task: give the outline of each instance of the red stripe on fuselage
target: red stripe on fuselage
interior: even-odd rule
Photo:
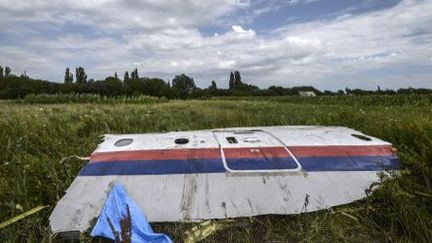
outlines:
[[[91,155],[91,161],[97,162],[102,161],[117,161],[140,160],[172,160],[185,159],[183,160],[192,159],[199,159],[220,158],[220,152],[219,148],[206,148],[204,149],[177,149],[155,150],[145,150],[127,151],[105,152],[96,152]]]
[[[392,147],[389,145],[378,145],[374,146],[291,146],[287,148],[293,153],[295,157],[326,157],[333,156],[337,157],[342,156],[393,156],[394,154]]]
[[[192,159],[196,160],[203,159],[221,158],[220,149],[218,148],[204,148],[202,149],[178,149],[156,150],[145,150],[127,151],[105,152],[96,152],[91,155],[91,162],[114,161],[146,160],[185,160]],[[262,147],[258,148],[224,148],[225,158],[255,158],[290,157],[288,152],[282,147]]]
[[[290,155],[284,147],[266,147],[252,148],[248,147],[250,148],[224,148],[224,153],[226,158],[279,158],[290,157]]]
[[[189,160],[210,159],[221,158],[221,156],[219,148],[195,148],[193,149],[177,149],[155,150],[116,151],[114,152],[96,152],[91,155],[91,162],[117,161],[146,160]],[[287,148],[297,157],[315,157],[338,156],[393,156],[392,146],[383,146],[292,146]],[[290,157],[289,153],[282,147],[248,147],[246,148],[224,148],[224,152],[227,159],[232,158],[275,158]]]

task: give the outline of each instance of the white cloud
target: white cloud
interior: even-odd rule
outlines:
[[[0,19],[2,23],[31,22],[46,22],[54,24],[62,24],[68,22],[85,24],[95,26],[99,28],[111,30],[128,30],[132,29],[149,30],[182,26],[196,27],[211,23],[221,16],[233,11],[239,4],[232,0],[209,0],[205,1],[195,0],[190,0],[186,1],[180,0],[161,1],[157,0],[22,0],[18,1],[6,0],[0,0]]]
[[[272,32],[257,32],[249,27],[234,25],[226,32],[208,36],[201,33],[199,28],[217,22],[236,7],[236,1],[166,1],[149,0],[145,1],[129,0],[122,4],[116,0],[94,1],[20,1],[13,5],[4,0],[0,0],[0,19],[22,29],[26,29],[25,23],[36,22],[61,30],[67,21],[73,21],[90,26],[94,30],[104,32],[99,36],[64,31],[57,36],[47,37],[40,33],[31,33],[29,39],[20,47],[12,44],[0,46],[0,56],[17,70],[26,70],[29,75],[60,80],[65,67],[83,65],[91,77],[102,78],[116,71],[120,73],[138,66],[141,75],[160,76],[168,79],[181,72],[191,74],[203,88],[213,79],[221,81],[217,86],[226,86],[229,70],[241,70],[244,80],[262,87],[276,84],[285,86],[310,84],[323,88],[333,88],[349,86],[374,88],[378,84],[384,87],[418,85],[432,87],[432,73],[398,72],[399,67],[410,65],[432,67],[432,14],[432,1],[404,1],[389,9],[357,15],[345,15],[333,20],[318,21],[289,25]],[[23,38],[21,32],[12,27],[8,35]],[[416,80],[418,83],[409,83],[405,80]]]
[[[319,0],[288,0],[288,3],[292,5],[302,4],[306,4],[318,1]]]

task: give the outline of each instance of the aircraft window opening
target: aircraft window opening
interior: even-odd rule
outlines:
[[[372,139],[366,136],[359,134],[351,134],[351,136],[355,137],[361,140],[367,141],[371,141]]]
[[[175,139],[174,143],[175,141],[175,143],[180,145],[189,143],[189,139],[185,138],[178,138],[176,139]]]
[[[124,146],[130,145],[133,141],[133,139],[127,138],[123,139],[121,139],[116,141],[114,145],[119,147]]]
[[[233,144],[237,144],[238,142],[235,137],[226,137],[226,141],[227,139],[228,143]]]

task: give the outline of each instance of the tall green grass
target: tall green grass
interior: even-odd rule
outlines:
[[[62,158],[73,154],[87,156],[92,152],[100,141],[100,135],[107,133],[137,133],[203,129],[221,127],[283,125],[338,125],[351,127],[373,136],[392,142],[399,151],[403,169],[400,176],[395,179],[387,181],[367,199],[352,204],[314,213],[286,216],[264,216],[238,219],[232,226],[207,238],[206,242],[284,242],[291,241],[320,242],[339,241],[352,242],[367,241],[428,242],[432,237],[432,107],[427,105],[416,105],[412,102],[400,101],[400,105],[382,105],[364,104],[355,97],[349,97],[343,102],[335,104],[332,98],[309,99],[305,102],[262,98],[256,99],[171,101],[162,103],[131,104],[119,102],[107,103],[53,104],[46,105],[9,102],[0,102],[0,222],[40,205],[50,205],[49,209],[31,216],[0,231],[0,242],[39,242],[48,241],[48,215],[83,165],[82,161],[74,159],[59,163]],[[194,224],[169,223],[154,225],[156,231],[166,232],[177,241],[181,241],[183,233]],[[90,241],[89,237],[83,237],[83,241]]]
[[[231,100],[240,100],[263,101],[270,101],[295,104],[310,104],[333,105],[342,105],[371,106],[399,106],[403,105],[422,106],[432,106],[432,94],[413,95],[408,94],[388,95],[382,94],[380,95],[376,94],[374,95],[359,95],[355,96],[349,95],[325,96],[310,97],[290,96],[276,96],[270,97],[260,96],[238,97],[214,97],[214,99]]]
[[[53,104],[76,103],[97,103],[112,104],[116,103],[137,104],[150,104],[164,102],[168,99],[142,95],[130,97],[124,96],[118,96],[112,97],[102,96],[95,94],[36,94],[31,94],[26,96],[22,99],[17,101],[18,103],[39,104]]]

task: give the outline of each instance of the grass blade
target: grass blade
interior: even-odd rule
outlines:
[[[49,207],[47,206],[38,206],[19,215],[5,221],[1,223],[0,224],[0,229],[1,229],[10,225],[31,215],[43,209]]]

